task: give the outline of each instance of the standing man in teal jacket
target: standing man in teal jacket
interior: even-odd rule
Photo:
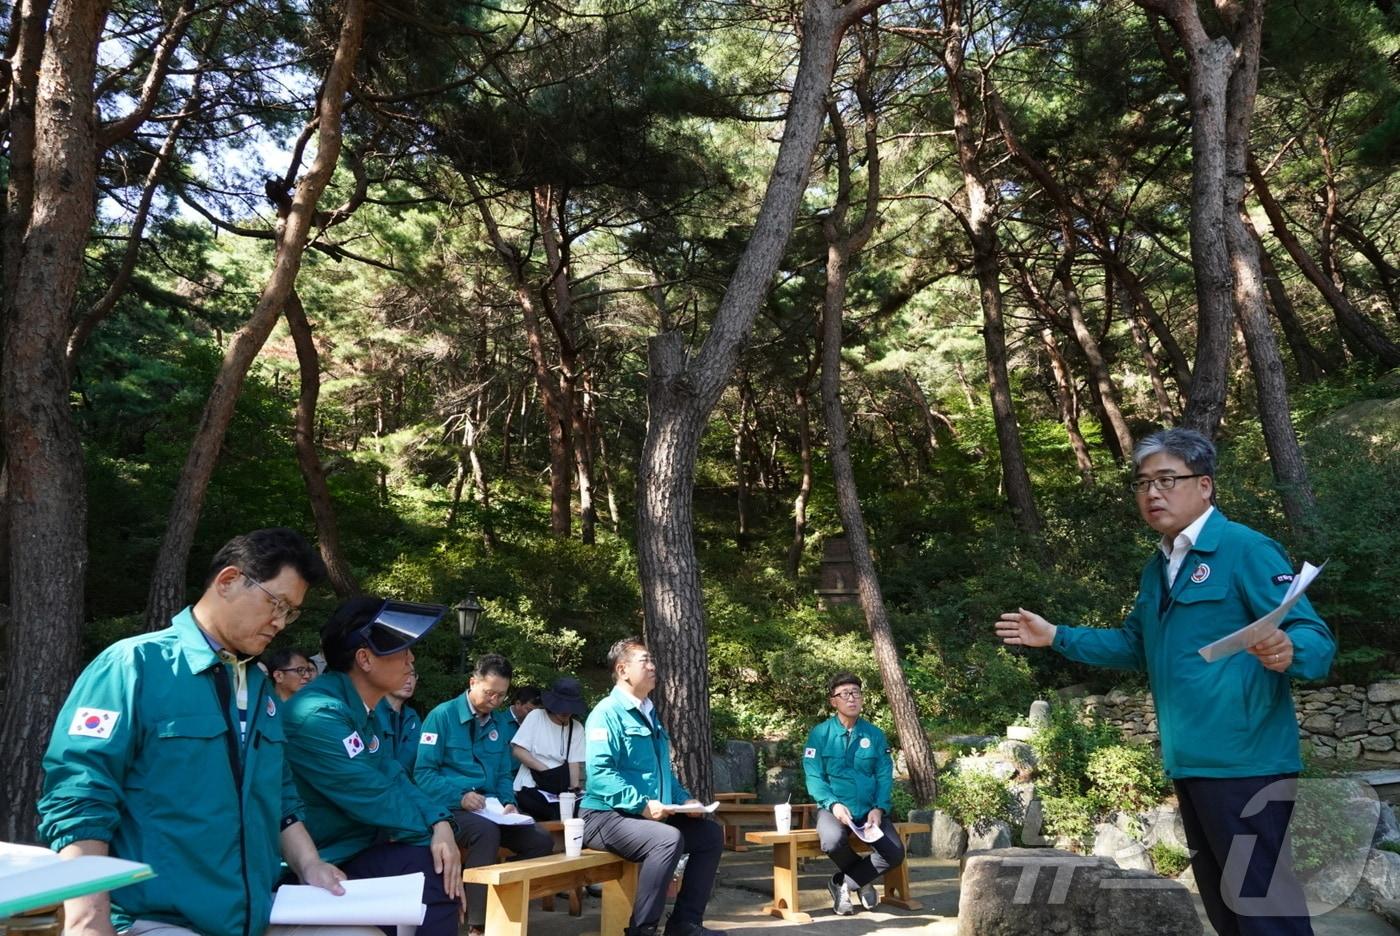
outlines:
[[[411,648],[446,612],[448,608],[362,596],[342,602],[322,628],[322,648],[328,670],[292,698],[286,717],[287,756],[306,810],[307,825],[327,856],[353,879],[423,873],[425,882],[422,902],[428,907],[418,936],[457,936],[462,887],[461,864],[450,813],[418,789],[380,736],[374,708],[389,690],[401,686],[414,660]]]
[[[302,881],[339,893],[346,874],[322,860],[303,822],[303,807],[284,759],[284,712],[270,682],[252,661],[298,615],[306,590],[326,575],[317,553],[295,531],[261,529],[232,539],[214,556],[201,598],[175,616],[167,629],[122,640],[103,651],[81,674],[61,712],[44,759],[45,781],[40,806],[39,836],[63,856],[106,855],[150,864],[157,876],[149,881],[65,902],[66,932],[72,936],[110,936],[115,932],[138,934],[154,929],[219,936],[259,936],[266,930],[281,858]]]
[[[418,679],[416,669],[411,669],[401,686],[389,692],[376,707],[376,714],[381,731],[381,740],[389,745],[389,753],[403,765],[412,778],[422,724],[419,713],[407,703],[415,693]]]
[[[432,709],[424,721],[416,756],[415,779],[423,792],[441,807],[450,810],[457,827],[457,843],[464,853],[463,866],[468,868],[496,864],[501,845],[520,858],[536,858],[553,852],[553,838],[535,825],[499,825],[483,815],[488,797],[497,799],[506,813],[517,813],[512,782],[517,765],[509,749],[515,726],[497,706],[504,700],[514,668],[501,654],[485,654],[477,662],[466,693]],[[486,886],[466,885],[468,936],[480,936],[485,932]]]
[[[586,722],[586,790],[580,804],[585,825],[584,844],[590,848],[610,851],[640,865],[634,908],[626,936],[654,936],[665,906],[667,889],[682,855],[689,854],[680,890],[665,930],[666,936],[719,936],[702,923],[724,845],[720,826],[700,815],[677,815],[670,807],[679,804],[700,805],[682,786],[671,765],[669,736],[661,724],[649,695],[656,685],[656,667],[645,644],[636,636],[617,641],[608,652],[608,664],[616,680],[612,692],[593,709]]]
[[[1142,573],[1134,608],[1120,629],[1056,626],[1026,609],[1002,615],[995,629],[1007,644],[1054,648],[1068,658],[1094,665],[1147,671],[1156,705],[1164,765],[1178,795],[1196,880],[1210,920],[1220,936],[1312,933],[1303,894],[1294,877],[1286,836],[1301,759],[1289,679],[1319,679],[1329,671],[1336,645],[1330,632],[1304,596],[1292,608],[1277,631],[1244,652],[1207,664],[1197,650],[1269,613],[1283,600],[1294,575],[1281,546],[1250,528],[1228,521],[1214,506],[1215,449],[1209,439],[1190,429],[1169,429],[1144,438],[1133,451],[1134,477],[1130,485],[1142,518],[1162,539]],[[1249,861],[1242,869],[1226,862],[1236,837],[1254,837]]]
[[[874,909],[878,902],[873,882],[905,860],[905,849],[890,816],[894,767],[886,737],[880,729],[860,716],[863,708],[862,680],[851,672],[841,672],[830,679],[827,693],[835,714],[812,729],[804,747],[803,765],[808,792],[818,805],[817,826],[821,850],[837,865],[837,871],[826,883],[838,916],[854,913],[853,894],[866,909]],[[869,835],[878,829],[883,835],[871,843],[872,853],[860,858],[848,842],[857,829]]]

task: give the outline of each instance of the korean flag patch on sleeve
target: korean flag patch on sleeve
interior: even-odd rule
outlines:
[[[420,736],[420,745],[435,746],[438,740],[438,736],[437,733],[431,732],[423,732]]]
[[[115,711],[84,707],[79,708],[68,731],[69,736],[109,739],[119,719],[120,712]]]
[[[816,758],[816,749],[812,747],[808,747],[804,749],[804,758]]]
[[[364,744],[357,732],[353,732],[342,740],[343,745],[348,755],[352,759],[364,750]]]

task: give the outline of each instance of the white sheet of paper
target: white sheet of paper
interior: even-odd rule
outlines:
[[[878,826],[873,827],[865,826],[857,826],[852,822],[848,820],[846,824],[857,836],[860,840],[866,843],[873,843],[883,837],[883,830]]]
[[[707,805],[703,805],[699,803],[681,804],[669,804],[665,806],[665,811],[669,813],[682,814],[709,814],[715,812],[719,805],[718,800]]]
[[[1326,560],[1320,567],[1304,562],[1301,569],[1294,577],[1284,598],[1277,607],[1259,619],[1240,629],[1203,647],[1198,651],[1207,662],[1214,662],[1226,658],[1259,642],[1277,630],[1280,623],[1326,565]]]
[[[522,825],[535,823],[533,818],[521,812],[505,813],[503,804],[496,797],[487,797],[485,801],[485,807],[476,814],[498,825]]]
[[[304,885],[285,885],[277,890],[271,913],[271,923],[294,925],[336,924],[387,925],[421,925],[426,911],[423,901],[424,876],[421,872],[407,875],[349,880],[342,882],[346,894],[338,896],[319,887]]]
[[[64,860],[48,848],[0,842],[0,918],[60,902],[68,898],[112,889],[154,877],[152,869],[146,864],[105,856],[84,856]]]

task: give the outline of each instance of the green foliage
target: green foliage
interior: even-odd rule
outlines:
[[[1384,840],[1374,845],[1374,847],[1380,850],[1396,854],[1400,854],[1400,841],[1390,840]]]
[[[1153,867],[1157,874],[1170,878],[1175,878],[1185,871],[1190,864],[1190,856],[1187,851],[1167,842],[1158,842],[1149,849],[1149,853]]]
[[[1095,826],[1103,809],[1103,803],[1097,796],[1071,793],[1063,795],[1041,793],[1041,800],[1044,819],[1043,835],[1050,837],[1063,836],[1071,839],[1082,847],[1093,841]]]
[[[1156,753],[1146,746],[1127,744],[1114,744],[1093,750],[1087,761],[1085,776],[1109,810],[1140,811],[1155,805],[1170,787]]]
[[[940,787],[935,805],[940,810],[947,813],[966,828],[984,830],[994,822],[1001,821],[1011,824],[1016,821],[1014,799],[1005,782],[985,770],[953,770],[940,777]]]
[[[1089,778],[1089,767],[1097,751],[1121,745],[1121,737],[1116,729],[1095,718],[1087,724],[1078,717],[1075,709],[1068,705],[1052,705],[1049,725],[1032,736],[1030,743],[1036,754],[1041,781],[1040,789],[1053,796],[1080,797],[1096,792]]]

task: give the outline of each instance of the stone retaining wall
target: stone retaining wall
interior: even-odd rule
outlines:
[[[1400,764],[1400,680],[1373,683],[1368,686],[1351,685],[1295,690],[1294,697],[1302,739],[1310,742],[1314,757],[1344,760],[1364,759],[1369,761]],[[1158,741],[1155,708],[1150,694],[1132,694],[1116,690],[1105,695],[1089,695],[1074,700],[1086,714],[1091,712],[1119,728],[1127,739],[1142,743]]]

